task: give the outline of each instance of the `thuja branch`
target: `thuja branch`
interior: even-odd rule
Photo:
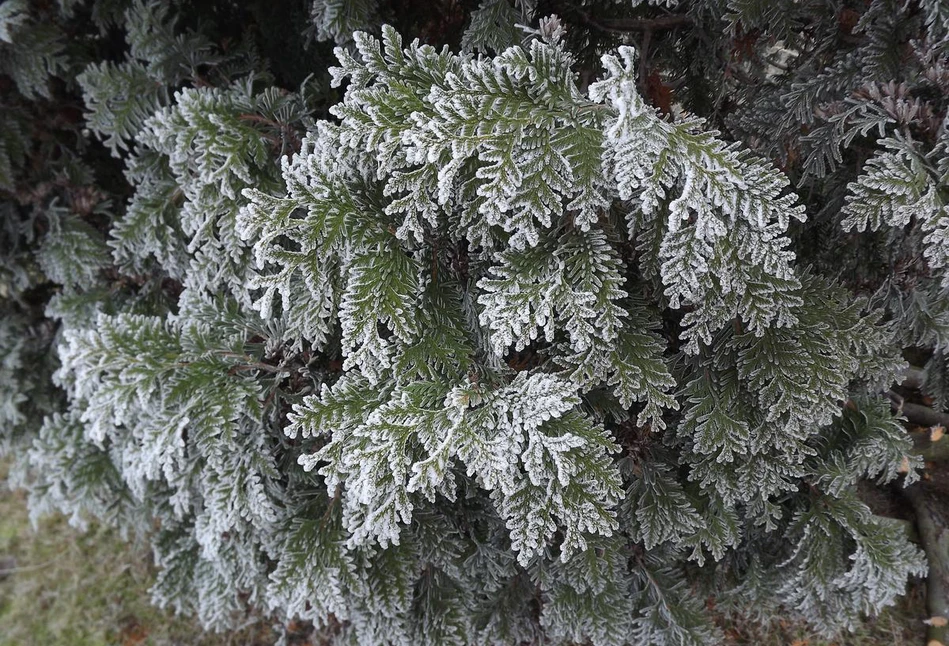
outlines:
[[[276,366],[258,361],[252,357],[239,353],[226,351],[214,353],[218,356],[223,357],[240,359],[241,363],[235,364],[230,367],[228,371],[233,372],[247,370],[259,370],[276,374],[278,373],[285,372],[285,368],[280,366]],[[184,367],[193,364],[193,361],[178,361],[175,365]]]

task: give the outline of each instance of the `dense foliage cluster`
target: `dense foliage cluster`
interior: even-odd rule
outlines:
[[[885,393],[914,361],[937,410],[949,406],[949,6],[945,0],[730,0],[431,3],[407,8],[384,0],[316,0],[275,11],[268,4],[5,0],[0,6],[0,450],[13,456],[33,513],[63,512],[79,526],[94,518],[150,541],[159,571],[153,598],[223,630],[253,611],[309,621],[334,644],[707,644],[722,641],[715,618],[735,613],[763,621],[793,613],[830,635],[893,602],[928,564],[899,521],[874,512],[860,492],[865,483],[911,485],[923,463]]]

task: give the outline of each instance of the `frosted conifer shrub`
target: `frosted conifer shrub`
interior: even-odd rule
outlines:
[[[100,141],[123,170],[128,194],[76,193],[72,184],[95,185],[79,162],[62,170],[61,192],[2,207],[12,225],[0,231],[14,253],[3,257],[0,392],[3,450],[18,457],[34,514],[62,511],[78,526],[97,518],[150,541],[158,571],[154,599],[222,630],[244,621],[249,609],[283,623],[302,618],[333,644],[711,644],[725,640],[715,620],[726,614],[799,617],[829,636],[852,628],[902,595],[909,577],[926,575],[927,562],[897,520],[875,514],[859,494],[860,483],[913,485],[923,461],[883,392],[905,374],[900,349],[921,340],[936,347],[925,381],[933,385],[949,328],[898,315],[884,292],[863,296],[818,263],[799,262],[794,246],[813,214],[794,176],[696,116],[663,116],[641,91],[643,66],[632,45],[605,48],[594,75],[584,74],[566,42],[571,27],[549,18],[527,37],[510,23],[531,7],[488,1],[472,16],[460,53],[402,39],[394,27],[360,33],[384,3],[314,2],[309,37],[343,42],[322,97],[332,105],[321,120],[308,93],[280,90],[249,43],[221,44],[180,24],[172,10],[140,1],[106,20],[128,39],[127,59],[92,62],[76,78],[86,105],[84,142]],[[904,133],[892,133],[847,186],[832,225],[841,231],[916,226],[929,279],[913,298],[946,299],[945,126],[925,154]],[[18,26],[33,19],[18,9],[3,22],[2,47],[15,47]],[[57,287],[36,313],[39,276]],[[766,20],[739,2],[732,22]],[[633,3],[645,11],[672,11],[675,2]],[[45,338],[48,364],[29,370]],[[703,3],[688,3],[684,19],[698,21]],[[946,315],[920,305],[938,324]]]
[[[572,59],[555,38],[508,49],[493,59],[460,55],[401,40],[391,28],[379,40],[357,33],[355,55],[340,49],[334,82],[349,82],[344,100],[283,165],[286,196],[244,191],[251,202],[241,213],[242,238],[253,244],[262,295],[255,305],[262,315],[306,320],[310,328],[297,330],[313,348],[324,349],[338,324],[342,373],[294,406],[286,432],[314,444],[297,461],[320,475],[336,503],[347,550],[415,548],[433,507],[482,499],[493,520],[494,560],[507,553],[502,580],[527,576],[541,585],[541,626],[547,634],[600,643],[705,643],[716,634],[684,587],[684,565],[691,561],[706,575],[729,570],[738,582],[759,566],[778,588],[778,602],[806,605],[805,615],[828,630],[853,624],[861,611],[877,611],[903,589],[906,575],[925,571],[921,556],[892,521],[873,516],[852,490],[858,477],[896,478],[911,445],[885,409],[863,396],[859,421],[848,422],[842,403],[855,382],[886,383],[902,368],[879,314],[824,280],[795,269],[786,234],[790,220],[805,217],[781,173],[737,147],[723,143],[697,121],[661,120],[636,91],[634,50],[604,56],[605,76],[582,93],[571,70]],[[686,306],[675,378],[654,308]],[[773,545],[775,557],[767,565],[738,557],[749,542]],[[462,531],[457,552],[474,560],[483,540]],[[882,448],[868,461],[847,447],[860,436]],[[504,642],[523,635],[499,634],[492,618],[482,638]],[[461,635],[476,635],[477,621],[459,616]],[[839,560],[814,570],[816,555],[833,553]],[[640,251],[631,259],[618,250],[631,243]],[[820,495],[799,494],[802,481]],[[462,616],[471,599],[450,610]],[[646,439],[664,432],[661,445]]]

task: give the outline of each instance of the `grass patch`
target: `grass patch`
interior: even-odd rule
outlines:
[[[126,543],[115,531],[94,525],[85,533],[75,530],[61,517],[44,519],[36,532],[30,525],[23,492],[8,490],[5,470],[0,464],[0,646],[98,646],[177,645],[218,646],[274,643],[274,635],[265,624],[226,634],[204,633],[194,619],[175,616],[152,605],[148,590],[155,577],[147,547]]]
[[[726,620],[722,622],[728,646],[921,646],[925,641],[925,602],[920,585],[913,585],[906,596],[898,600],[895,605],[884,610],[879,616],[868,619],[858,626],[854,632],[832,640],[820,637],[802,623],[776,619],[766,626],[735,620]]]

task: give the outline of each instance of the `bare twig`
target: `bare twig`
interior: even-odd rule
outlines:
[[[936,511],[929,503],[922,483],[904,489],[903,493],[914,509],[919,536],[929,564],[929,572],[926,582],[927,598],[926,603],[931,622],[927,629],[927,643],[945,644],[948,630],[944,619],[949,619],[949,558],[945,548],[948,537],[946,525],[936,515]]]
[[[648,32],[667,30],[692,25],[693,21],[690,15],[677,14],[646,19],[625,19],[597,20],[585,12],[581,11],[579,13],[587,24],[603,31],[613,33]]]
[[[902,396],[892,390],[888,390],[885,394],[890,399],[892,408],[897,412],[901,413],[912,423],[916,425],[929,427],[936,426],[941,426],[945,428],[949,428],[949,415],[938,412],[928,407],[922,405],[906,402]]]
[[[922,458],[925,462],[944,462],[949,461],[949,439],[945,438],[935,442],[932,441],[930,432],[926,431],[917,431],[909,433],[914,445],[914,453]]]

